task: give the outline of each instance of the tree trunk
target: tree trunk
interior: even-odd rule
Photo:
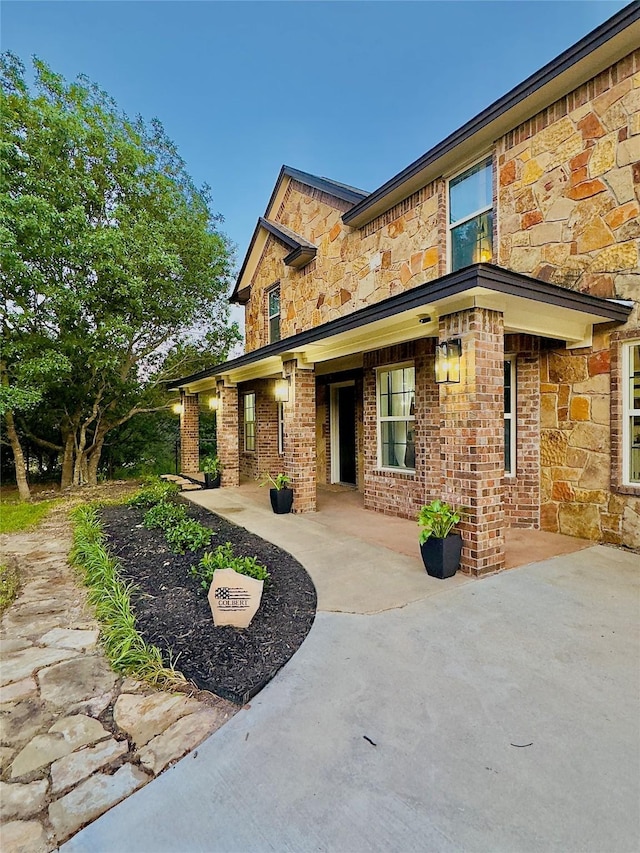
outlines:
[[[97,485],[98,466],[101,458],[105,437],[97,437],[88,459],[88,465],[87,469],[88,475],[88,483],[91,485]]]
[[[62,463],[61,483],[60,486],[62,490],[69,487],[73,484],[74,458],[74,433],[68,432],[64,440],[64,449]]]
[[[24,455],[22,449],[17,431],[12,411],[7,411],[5,415],[5,419],[7,427],[7,432],[13,452],[16,476],[16,480],[18,488],[20,499],[28,502],[31,498],[30,490],[27,478],[27,472]]]

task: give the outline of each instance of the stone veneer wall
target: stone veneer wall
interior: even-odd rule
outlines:
[[[314,262],[299,271],[283,265],[282,260],[290,251],[272,235],[267,240],[251,286],[251,295],[245,309],[246,351],[251,351],[268,343],[265,292],[279,280],[281,291],[281,335],[285,337],[318,325],[437,277],[444,272],[443,231],[444,182],[440,181],[424,188],[362,229],[355,231],[342,223],[341,215],[350,206],[294,181],[276,219],[316,244],[319,252]]]
[[[180,397],[183,408],[180,418],[180,463],[182,473],[193,474],[199,471],[199,398],[197,394],[187,394],[183,392]]]
[[[640,489],[626,489],[636,494],[623,494],[617,485],[611,486],[612,467],[615,478],[616,463],[612,466],[611,409],[617,410],[622,399],[610,392],[612,381],[620,388],[619,375],[612,377],[610,331],[605,330],[596,335],[592,349],[554,350],[544,353],[541,358],[541,481],[542,495],[541,518],[544,529],[608,543],[640,547]],[[615,434],[619,440],[619,427]]]
[[[503,137],[497,144],[499,171],[498,204],[499,241],[497,262],[502,266],[593,295],[639,300],[640,282],[638,259],[640,180],[640,50],[636,51]],[[637,308],[630,322],[638,324],[639,316]]]

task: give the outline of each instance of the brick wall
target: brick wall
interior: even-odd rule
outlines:
[[[313,371],[300,369],[294,361],[286,361],[284,365],[284,371],[291,381],[289,400],[284,406],[284,471],[291,477],[294,496],[293,510],[296,514],[316,510],[316,379]]]
[[[183,409],[180,418],[180,459],[181,471],[186,474],[193,474],[199,471],[199,399],[197,394],[191,394],[181,393],[181,401]]]
[[[283,457],[278,454],[278,421],[277,404],[275,398],[275,380],[265,379],[239,385],[238,437],[240,449],[240,475],[242,479],[254,480],[261,477],[266,473],[277,474],[283,470]],[[255,393],[256,407],[256,432],[255,451],[244,451],[244,394]]]
[[[428,446],[434,435],[432,419],[438,417],[437,406],[433,406],[435,395],[433,376],[433,362],[434,342],[430,340],[421,340],[364,354],[363,381],[364,502],[365,508],[392,515],[414,519],[424,500],[427,479],[432,484],[439,481],[439,465],[438,450]],[[416,374],[415,433],[416,463],[415,473],[382,470],[378,467],[377,452],[377,367],[408,362],[414,362]]]
[[[539,528],[540,524],[540,372],[539,356],[540,342],[536,337],[522,335],[506,335],[505,340],[505,354],[516,354],[516,387],[515,391],[516,411],[516,466],[515,477],[504,477],[504,499],[505,519],[509,527]]]
[[[504,566],[504,517],[503,494],[504,456],[504,332],[502,316],[499,312],[482,309],[472,309],[440,318],[440,341],[459,337],[462,343],[461,378],[460,384],[440,386],[441,439],[442,473],[442,495],[451,503],[465,507],[465,516],[460,526],[463,536],[462,569],[477,574],[499,570]]]
[[[220,396],[220,401],[217,416],[217,441],[218,455],[222,464],[222,486],[239,486],[239,450],[237,425],[238,421],[238,387],[227,387],[222,383],[218,383],[218,389]]]

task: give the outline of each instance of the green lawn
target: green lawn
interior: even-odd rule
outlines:
[[[48,512],[58,501],[54,500],[47,500],[34,503],[17,502],[9,501],[0,503],[0,533],[9,534],[26,530],[38,524]]]

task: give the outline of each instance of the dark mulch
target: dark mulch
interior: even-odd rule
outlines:
[[[199,561],[203,551],[173,554],[160,531],[142,527],[143,512],[128,506],[105,507],[101,513],[110,552],[121,561],[123,577],[137,585],[132,597],[137,628],[146,641],[159,647],[168,660],[198,687],[240,704],[246,702],[265,685],[299,648],[311,627],[316,612],[316,593],[311,579],[301,564],[286,552],[244,529],[192,504],[188,504],[189,515],[216,531],[208,550],[228,541],[232,543],[235,554],[254,556],[267,567],[271,577],[264,590],[260,607],[249,628],[215,627],[205,591],[189,573],[189,567]]]

